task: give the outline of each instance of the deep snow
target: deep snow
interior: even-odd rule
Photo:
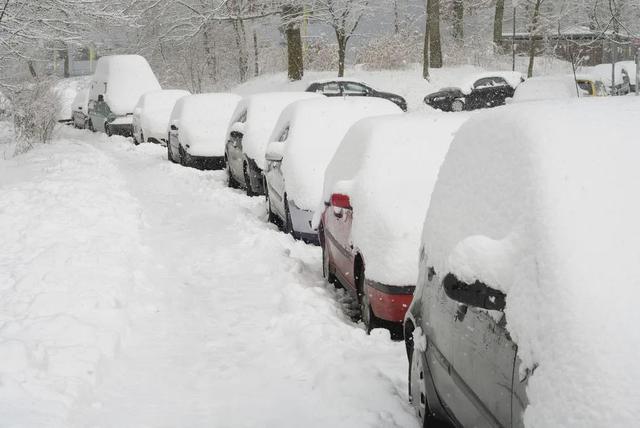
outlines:
[[[406,401],[406,359],[402,343],[390,342],[388,332],[376,329],[370,337],[346,315],[350,304],[344,294],[326,285],[322,279],[319,249],[293,240],[265,222],[264,199],[247,197],[226,187],[223,172],[204,172],[168,163],[165,149],[149,143],[134,147],[129,140],[65,128],[56,142],[0,163],[0,311],[0,425],[10,427],[417,427],[416,421]]]

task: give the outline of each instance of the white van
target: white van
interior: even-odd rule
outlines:
[[[135,106],[141,95],[147,92],[161,89],[160,85],[149,64],[141,55],[114,55],[102,57],[97,61],[96,69],[91,82],[88,106],[88,126],[91,130],[104,132],[110,135],[117,134],[127,136],[132,135],[132,116]]]

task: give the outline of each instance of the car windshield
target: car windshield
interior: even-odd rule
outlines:
[[[328,94],[340,94],[340,90],[339,86],[337,82],[329,82],[331,83],[326,83],[324,86],[323,93]]]
[[[364,95],[368,93],[367,88],[360,84],[351,82],[344,82],[343,85],[344,89],[344,93],[348,95]]]

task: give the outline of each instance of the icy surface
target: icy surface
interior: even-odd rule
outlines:
[[[160,90],[148,92],[141,96],[136,106],[136,110],[140,107],[139,119],[144,135],[145,139],[151,137],[158,139],[167,138],[169,118],[177,100],[190,94],[190,92],[183,90]],[[133,115],[136,116],[135,110]]]
[[[170,123],[177,125],[181,143],[188,153],[195,156],[223,156],[225,148],[225,137],[234,111],[242,97],[228,93],[207,93],[182,97],[176,102],[170,117]]]
[[[324,209],[324,202],[329,202],[332,193],[345,193],[349,195],[353,209],[352,242],[364,258],[368,278],[388,285],[413,285],[418,275],[418,255],[421,231],[431,193],[441,164],[456,130],[468,118],[467,114],[450,114],[435,112],[427,114],[420,113],[363,119],[351,128],[337,150],[326,170],[324,182],[323,202],[315,217]]]
[[[140,97],[147,92],[161,89],[160,85],[150,66],[142,56],[136,55],[114,55],[101,57],[96,64],[96,69],[93,77],[90,98],[97,99],[98,94],[104,94],[104,98],[113,113],[117,115],[132,113]],[[106,94],[104,83],[106,81]]]
[[[578,98],[578,93],[576,87],[576,82],[573,76],[546,76],[542,77],[533,77],[528,79],[517,88],[511,102],[515,103],[531,101],[552,100],[570,98]]]
[[[325,169],[342,139],[353,124],[363,118],[403,112],[398,106],[385,99],[358,97],[334,98],[323,97],[318,99],[298,101],[286,108],[281,115],[270,140],[276,141],[284,128],[289,127],[288,137],[285,144],[282,171],[285,182],[285,190],[290,200],[294,201],[298,207],[307,210],[315,210],[321,201]]]
[[[476,279],[507,293],[506,313],[507,327],[527,368],[539,364],[526,388],[530,404],[524,416],[528,427],[578,427],[635,426],[640,418],[639,369],[636,362],[640,347],[636,302],[640,299],[640,205],[632,196],[640,185],[640,173],[636,165],[640,154],[635,126],[640,109],[637,99],[627,97],[620,99],[586,99],[504,106],[475,116],[459,129],[442,166],[425,222],[423,242],[428,262],[442,276],[451,271],[470,284]]]
[[[394,427],[418,427],[406,400],[406,357],[403,344],[391,342],[387,332],[375,329],[371,336],[345,315],[344,294],[323,283],[319,248],[295,241],[266,222],[264,201],[227,188],[224,173],[183,168],[166,161],[166,149],[152,144],[133,146],[129,140],[65,128],[61,139],[8,161],[0,161],[0,227],[3,239],[0,249],[0,425],[12,427],[274,427]]]
[[[281,113],[290,104],[301,99],[317,98],[323,96],[318,94],[305,92],[275,92],[273,93],[263,93],[249,96],[243,99],[238,105],[233,115],[234,119],[238,118],[241,113],[246,111],[247,115],[242,143],[242,148],[245,155],[254,160],[261,169],[265,169],[265,160],[266,148],[275,125]]]

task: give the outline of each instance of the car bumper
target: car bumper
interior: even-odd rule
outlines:
[[[312,227],[313,211],[298,208],[293,201],[289,201],[289,207],[293,229],[296,236],[297,237],[308,243],[319,245],[319,240],[317,231]]]
[[[366,279],[366,291],[368,294],[371,307],[376,317],[388,321],[402,323],[413,298],[413,293],[416,286],[391,286]]]
[[[185,165],[196,168],[204,170],[215,170],[224,169],[225,165],[225,161],[224,156],[195,156],[185,153],[184,156],[184,161]]]

